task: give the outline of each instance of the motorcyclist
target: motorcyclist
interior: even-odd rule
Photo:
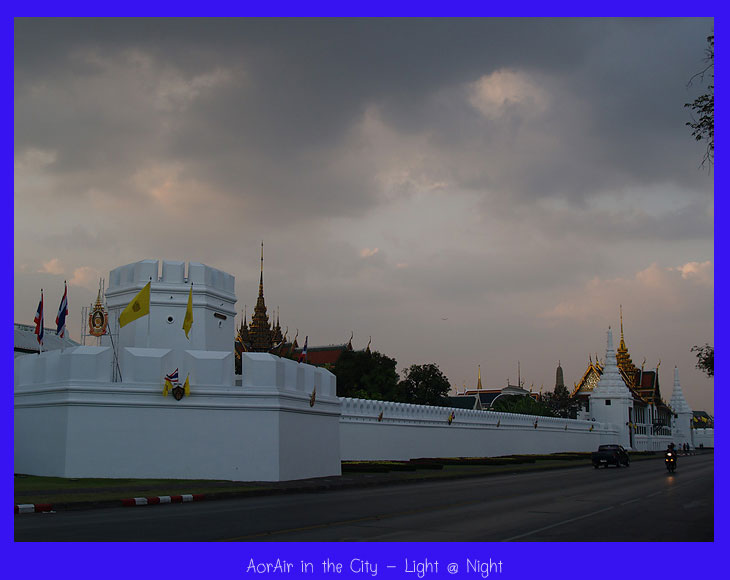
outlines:
[[[675,467],[677,464],[677,454],[676,452],[674,443],[673,442],[668,444],[667,448],[665,451],[665,460],[671,457],[674,459]]]

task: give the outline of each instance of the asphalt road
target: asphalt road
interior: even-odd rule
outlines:
[[[364,541],[459,541],[714,541],[714,511],[713,492],[714,454],[680,458],[677,472],[669,476],[660,460],[635,461],[630,468],[574,468],[454,480],[308,493],[302,493],[193,503],[38,514],[15,515],[15,541],[24,541]]]

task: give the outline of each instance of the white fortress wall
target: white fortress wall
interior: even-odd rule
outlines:
[[[637,451],[662,451],[666,449],[669,444],[673,442],[677,443],[677,438],[667,435],[634,435],[633,443],[633,449]]]
[[[19,367],[44,368],[49,372],[41,378],[31,372],[28,381],[16,373],[15,414],[15,472],[60,477],[198,478],[255,481],[276,481],[340,474],[339,437],[340,402],[335,395],[335,377],[328,371],[265,354],[244,353],[244,387],[201,383],[191,378],[191,395],[177,402],[172,396],[162,397],[162,381],[141,381],[143,374],[155,375],[170,349],[151,349],[153,356],[138,359],[142,369],[133,381],[109,382],[109,349],[102,347],[76,347],[97,350],[99,367],[107,369],[107,380],[60,380],[51,364],[31,365],[22,360],[40,355],[27,355],[18,359]],[[43,353],[36,362],[54,363],[76,357],[70,348],[63,353]],[[222,365],[233,367],[232,359],[217,359]]]
[[[692,440],[695,448],[700,447],[701,444],[705,448],[714,448],[714,428],[705,428],[703,429],[692,429]]]
[[[594,451],[599,444],[615,442],[618,436],[617,430],[592,421],[565,419],[416,405],[378,401],[344,398],[342,402],[342,415],[340,421],[340,443],[342,460],[405,460],[424,457],[472,457],[546,453],[566,451]],[[454,417],[450,425],[447,418],[453,411]]]

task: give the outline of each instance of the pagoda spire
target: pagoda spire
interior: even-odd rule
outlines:
[[[263,300],[263,272],[264,250],[264,245],[262,240],[261,244],[261,248],[260,269],[260,273],[259,294],[259,298]]]
[[[560,359],[556,371],[556,382],[554,392],[557,392],[562,389],[565,389],[563,370],[561,366]]]
[[[619,346],[616,350],[616,357],[618,366],[630,387],[636,386],[636,375],[638,370],[634,364],[629,353],[624,337],[622,310],[622,305],[620,305],[620,339]]]
[[[480,369],[480,365],[478,365],[478,377],[477,390],[481,390],[482,388],[481,374]]]
[[[261,246],[261,265],[260,274],[259,293],[249,329],[249,334],[251,341],[253,352],[268,352],[272,345],[272,330],[269,321],[263,293],[263,240]]]

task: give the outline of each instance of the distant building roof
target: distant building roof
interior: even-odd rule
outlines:
[[[481,410],[481,403],[478,397],[474,395],[458,395],[456,396],[451,396],[447,397],[446,405],[450,407],[464,409],[472,409]]]
[[[36,326],[32,325],[14,323],[14,348],[15,356],[19,356],[23,354],[39,353],[39,345],[37,341],[37,337],[34,332]],[[44,351],[61,349],[62,346],[67,347],[79,346],[79,343],[66,337],[62,339],[56,335],[56,328],[44,328],[44,340],[43,349]]]
[[[472,408],[482,409],[487,410],[497,398],[501,396],[535,396],[536,394],[516,385],[508,385],[506,387],[486,389],[470,389],[461,394],[457,394],[456,398],[467,399],[473,397],[477,397],[479,401],[478,406]],[[461,408],[469,408],[467,407],[458,407]]]
[[[306,361],[310,364],[314,365],[335,364],[342,354],[347,350],[346,345],[331,345],[333,346],[315,347],[308,347],[306,357]],[[301,353],[301,350],[294,350],[297,354]]]

